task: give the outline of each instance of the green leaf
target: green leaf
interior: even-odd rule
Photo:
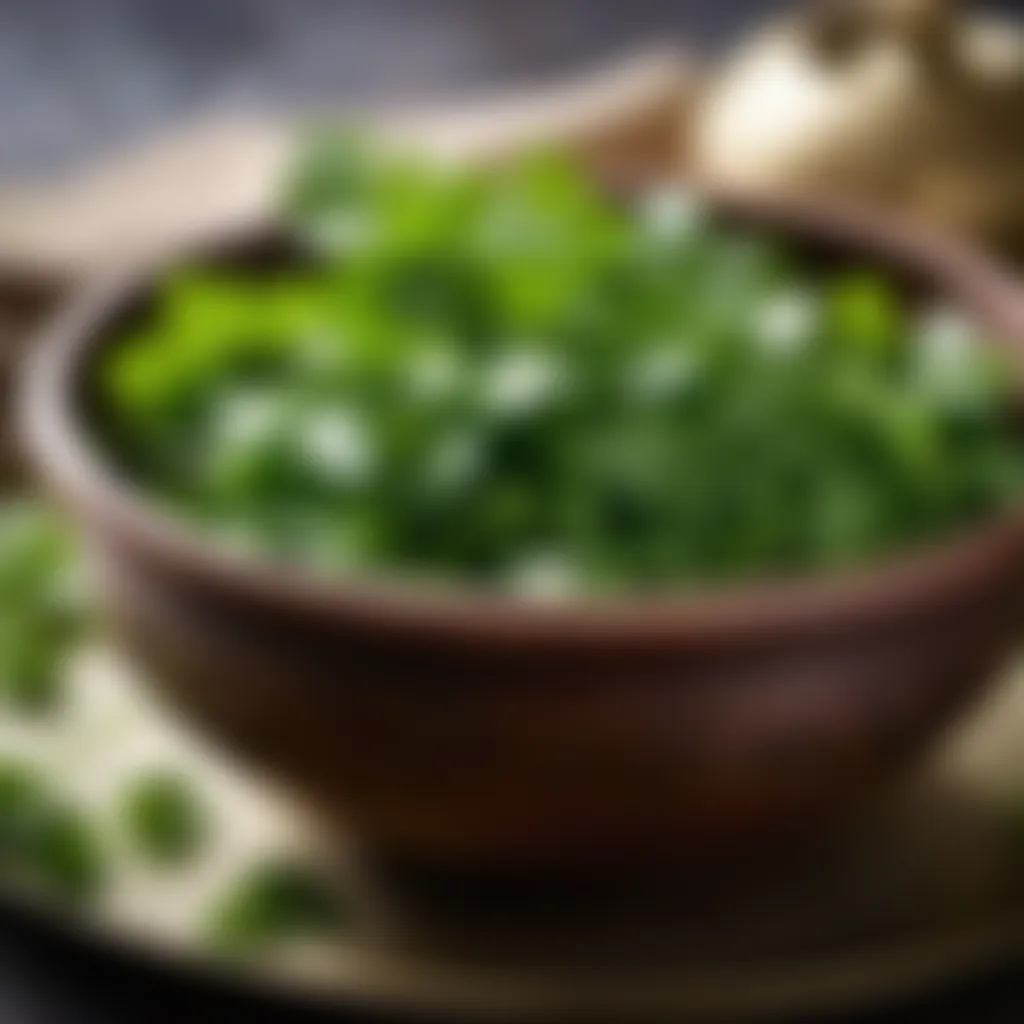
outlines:
[[[892,351],[901,333],[901,317],[899,301],[893,285],[880,275],[867,271],[841,274],[830,286],[831,325],[839,342],[852,350],[874,358],[881,357]]]

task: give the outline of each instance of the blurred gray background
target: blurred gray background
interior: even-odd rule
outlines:
[[[59,168],[206,108],[227,109],[441,96],[550,75],[653,41],[700,38],[703,45],[719,45],[739,28],[784,5],[784,0],[0,0],[0,178],[24,177]]]
[[[463,90],[497,88],[515,81],[554,74],[653,41],[687,40],[705,47],[719,47],[739,30],[790,4],[783,0],[0,0],[0,178],[26,177],[69,164],[205,108],[287,106],[444,95]],[[992,0],[983,6],[1024,9],[1024,0]]]

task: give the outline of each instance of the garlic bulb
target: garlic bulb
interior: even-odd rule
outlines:
[[[1001,244],[1024,243],[1024,36],[1016,26],[965,17],[951,0],[865,0],[823,4],[802,16],[771,28],[745,47],[712,84],[697,115],[690,142],[690,162],[699,176],[744,189],[830,193],[894,205],[949,229]]]

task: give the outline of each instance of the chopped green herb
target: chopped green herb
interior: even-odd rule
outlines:
[[[461,174],[330,137],[320,140],[290,185],[285,212],[312,253],[275,273],[192,269],[165,282],[154,312],[99,368],[109,441],[132,476],[174,509],[241,548],[334,574],[378,572],[461,579],[546,597],[593,591],[653,590],[768,575],[808,573],[855,565],[956,532],[1019,501],[1024,485],[1024,449],[1011,423],[1012,390],[1007,369],[969,323],[939,318],[904,297],[897,282],[873,269],[817,269],[780,238],[724,224],[686,192],[661,188],[631,205],[614,202],[569,161],[545,154],[488,175]]]
[[[106,877],[104,858],[95,830],[83,816],[70,808],[55,805],[41,824],[27,852],[28,860],[26,870],[38,883],[58,896],[72,900],[82,900],[93,896],[98,892]]]
[[[36,771],[26,766],[8,761],[0,765],[0,864],[6,870],[56,897],[76,902],[96,896],[106,879],[105,859],[98,836],[81,813],[55,794]]]
[[[209,935],[214,944],[227,951],[244,953],[263,951],[290,941],[321,937],[335,933],[345,920],[345,909],[333,885],[310,868],[296,863],[276,861],[258,866],[240,880],[214,908],[209,924]]]
[[[56,637],[41,635],[39,630],[9,624],[8,629],[0,629],[0,691],[10,706],[25,714],[44,713],[50,711],[57,703],[62,691],[61,658],[54,648],[60,644]]]
[[[207,836],[209,824],[204,807],[195,791],[186,779],[168,772],[157,772],[133,780],[124,796],[122,810],[125,830],[134,847],[146,858],[155,864],[168,866],[181,864],[197,855]]]
[[[62,679],[68,657],[83,631],[86,615],[78,577],[79,569],[74,547],[58,519],[46,509],[29,501],[11,501],[0,505],[0,700],[23,713],[38,713],[50,710],[61,699]]]

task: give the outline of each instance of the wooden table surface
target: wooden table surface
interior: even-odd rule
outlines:
[[[0,181],[59,169],[208,107],[257,107],[344,98],[436,94],[503,86],[613,54],[646,41],[676,37],[717,46],[755,18],[783,5],[777,0],[212,0],[0,0]],[[55,937],[29,922],[5,915],[0,918],[0,1022],[14,1024],[135,1024],[140,1021],[197,1024],[238,1018],[254,1024],[317,1024],[324,1015],[243,1002],[224,992],[111,960]],[[960,1021],[983,1024],[1024,1020],[1024,975],[1003,974],[911,1006],[895,1007],[856,1019],[867,1022]],[[1024,0],[1006,0],[1001,6],[1024,10]]]

